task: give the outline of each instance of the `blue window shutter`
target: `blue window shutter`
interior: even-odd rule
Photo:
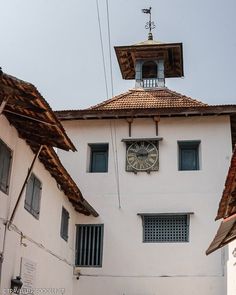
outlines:
[[[39,217],[40,207],[41,191],[41,183],[35,176],[34,181],[33,197],[32,200],[32,210],[34,214],[34,216],[38,218]]]
[[[27,183],[25,201],[25,206],[24,204],[25,209],[31,213],[35,218],[39,219],[40,206],[41,192],[42,186],[40,180],[33,174],[32,173]]]
[[[1,190],[6,193],[7,193],[8,189],[9,178],[11,162],[11,158],[12,158],[11,154],[11,150],[1,141],[0,142],[0,190]]]
[[[183,149],[181,150],[182,156],[181,154],[182,162],[182,170],[196,170],[197,168],[197,153],[196,149]]]
[[[28,180],[26,190],[25,204],[25,208],[29,210],[31,209],[33,196],[34,183],[34,179],[31,174],[31,176]]]
[[[95,172],[106,172],[107,170],[107,156],[106,152],[93,152],[92,159],[92,171]]]
[[[68,240],[68,236],[69,222],[69,213],[66,209],[62,207],[61,222],[61,229],[60,234],[62,238],[66,241]]]
[[[200,141],[180,141],[178,142],[179,150],[179,170],[199,170],[199,147]]]
[[[89,144],[90,148],[91,155],[90,156],[90,172],[107,172],[108,170],[108,144]]]

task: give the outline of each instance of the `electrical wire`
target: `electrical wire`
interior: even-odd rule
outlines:
[[[189,275],[151,275],[118,275],[100,274],[86,274],[80,273],[79,276],[88,277],[103,277],[122,278],[187,278],[185,277],[189,278],[208,277],[223,277],[223,275],[219,274],[209,274]]]
[[[115,174],[117,190],[118,204],[119,209],[121,209],[121,205],[120,188],[119,172],[118,157],[117,149],[116,132],[116,127],[114,124],[114,133],[116,134],[113,134],[112,122],[110,119],[110,128],[112,144],[112,148],[114,157],[114,162]]]
[[[112,65],[111,48],[111,41],[110,34],[111,36],[110,31],[110,24],[109,9],[108,0],[106,0],[107,17],[108,33],[109,50],[109,54],[110,66],[110,74],[111,84],[112,98],[114,94],[113,79],[113,72]]]
[[[107,100],[109,96],[108,93],[108,87],[106,71],[105,60],[104,50],[102,34],[101,25],[101,23],[99,9],[99,4],[98,0],[96,0],[97,13],[99,28],[100,40],[102,56],[103,64],[103,68],[105,84],[106,92]]]
[[[43,250],[49,254],[56,258],[60,261],[63,262],[72,267],[75,267],[74,263],[69,262],[66,258],[62,257],[46,247],[43,244],[36,241],[27,235],[24,234],[15,224],[11,223],[8,222],[10,221],[0,217],[0,221],[1,219],[5,224],[6,222],[10,225],[8,225],[8,230],[12,230],[20,236],[21,244],[25,246],[25,245],[26,244],[22,243],[23,239],[28,241],[36,246],[42,250]],[[74,250],[71,251],[75,252]]]

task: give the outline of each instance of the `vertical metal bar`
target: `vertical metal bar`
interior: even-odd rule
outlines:
[[[96,266],[99,265],[99,245],[100,241],[99,232],[99,228],[97,225],[96,230],[96,252],[95,250],[96,254],[95,252],[96,256],[96,264],[95,264]]]
[[[91,238],[92,226],[89,226],[88,229],[88,248],[87,246],[88,250],[88,265],[91,265],[91,260],[90,262],[91,258]]]
[[[153,119],[155,123],[156,129],[156,136],[158,136],[159,132],[158,124],[160,120],[160,117],[158,116],[154,116]]]
[[[126,121],[128,122],[129,130],[129,137],[133,136],[132,135],[132,128],[133,118],[127,118]]]
[[[87,226],[85,226],[84,229],[84,234],[83,238],[84,242],[84,249],[83,254],[84,252],[83,259],[83,265],[87,265],[87,258],[86,260],[87,256]]]
[[[95,263],[95,228],[97,227],[93,226],[92,229],[93,229],[92,240],[92,246],[91,244],[92,251],[92,255],[91,264],[94,265]]]
[[[83,251],[83,236],[84,228],[83,226],[79,226],[79,248],[78,252],[79,250],[78,257],[78,264],[81,265],[82,265]]]

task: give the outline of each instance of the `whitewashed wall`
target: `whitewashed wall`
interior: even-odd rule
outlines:
[[[119,210],[114,163],[114,156],[112,148],[110,120],[72,121],[63,122],[67,132],[78,149],[78,153],[67,153],[60,151],[59,155],[62,161],[78,184],[87,200],[99,211],[100,217],[96,219],[96,223],[104,223],[104,237],[103,268],[81,268],[82,275],[79,281],[74,283],[74,294],[90,295],[94,294],[145,295],[159,294],[186,295],[192,294],[211,295],[221,295],[226,294],[224,271],[224,253],[219,251],[206,257],[205,252],[219,224],[214,221],[218,204],[222,191],[231,155],[231,141],[229,117],[225,116],[200,117],[162,118],[159,124],[159,136],[164,137],[160,145],[160,170],[151,174],[141,173],[135,174],[125,171],[125,145],[121,140],[128,137],[128,123],[124,120],[113,120],[111,124],[116,126],[121,206]],[[190,218],[190,243],[142,243],[142,220],[136,213],[164,213],[195,212]],[[200,151],[200,171],[178,171],[178,153],[177,140],[201,140]],[[88,143],[100,143],[109,143],[109,162],[108,173],[88,173]],[[132,137],[155,137],[155,124],[151,119],[135,119],[132,125]],[[95,223],[88,217],[81,217],[80,223]]]
[[[81,215],[76,213],[68,199],[58,188],[55,180],[38,160],[32,172],[39,178],[42,183],[42,187],[41,202],[39,220],[35,219],[30,213],[24,209],[25,192],[24,192],[18,208],[13,222],[23,233],[39,243],[44,245],[49,250],[74,264],[75,226]],[[1,290],[2,295],[5,288],[10,288],[10,279],[20,274],[20,261],[22,256],[36,263],[36,275],[35,288],[39,288],[35,294],[51,294],[49,293],[40,293],[41,288],[54,288],[58,290],[61,288],[65,289],[65,294],[72,294],[73,281],[75,278],[73,275],[73,268],[26,240],[22,241],[28,245],[25,247],[20,245],[20,236],[12,230],[7,231]],[[23,140],[19,138],[16,130],[10,125],[3,115],[0,118],[0,138],[10,147],[13,152],[13,160],[11,172],[9,196],[0,191],[0,217],[8,219],[12,211],[34,156],[29,146]],[[64,241],[60,236],[61,216],[62,205],[70,212],[69,227],[69,237],[68,242]],[[0,219],[0,251],[2,251],[3,235],[4,227]],[[59,292],[54,294],[61,294]]]
[[[235,295],[236,293],[236,240],[235,240],[229,244],[228,247],[228,252],[227,271],[227,287],[228,287],[227,291],[227,295]]]

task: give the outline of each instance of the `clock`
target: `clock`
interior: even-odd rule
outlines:
[[[150,141],[138,141],[128,144],[127,146],[126,161],[126,171],[138,172],[139,171],[144,171],[148,172],[153,171],[157,171],[159,167],[158,144],[159,143],[154,143]]]

